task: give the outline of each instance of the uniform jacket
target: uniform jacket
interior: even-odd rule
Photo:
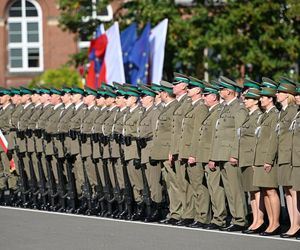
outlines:
[[[158,119],[156,123],[153,141],[153,145],[152,149],[150,153],[151,158],[155,160],[167,160],[169,156],[171,143],[172,129],[171,131],[172,124],[172,120],[174,111],[177,105],[177,100],[173,100],[173,101],[163,108],[163,109],[158,117]]]
[[[298,111],[293,120],[293,122],[290,128],[290,130],[292,134],[292,166],[295,167],[299,167],[300,165],[300,112]]]
[[[203,104],[202,100],[198,100],[195,104],[190,106],[190,108],[185,114],[182,123],[181,133],[179,145],[179,158],[186,159],[188,159],[191,154],[191,150],[192,150],[191,146],[194,136],[197,136],[200,127],[203,121],[204,121],[208,114],[208,110],[207,106]]]
[[[260,123],[260,121],[262,117],[262,113],[260,109],[256,109],[252,114],[248,116],[248,117],[241,127],[240,130],[239,151],[239,166],[242,167],[250,166],[254,166],[255,152],[256,144],[256,140],[255,131],[257,127]]]
[[[219,117],[222,108],[221,104],[216,104],[212,109],[208,111],[207,117],[205,119],[202,123],[199,129],[197,129],[193,132],[193,136],[191,146],[192,150],[191,152],[191,156],[195,158],[197,162],[201,162],[206,163],[210,160],[211,156],[210,155],[213,137],[214,137],[215,127],[216,122]]]
[[[292,160],[292,134],[289,130],[289,129],[294,118],[297,112],[298,108],[296,105],[288,105],[286,109],[279,112],[277,128],[278,140],[278,164],[290,164]]]
[[[238,137],[237,132],[238,130],[244,122],[248,115],[248,112],[243,103],[241,103],[237,98],[228,105],[225,103],[215,126],[215,132],[212,146],[211,151],[211,160],[216,161],[228,161],[230,157],[238,158]]]
[[[15,148],[16,132],[11,130],[16,130],[18,127],[18,122],[20,117],[24,111],[23,105],[19,104],[20,105],[15,106],[15,108],[12,112],[11,114],[10,121],[9,122],[11,131],[8,136],[8,149],[12,150],[13,149]]]
[[[5,109],[4,111],[2,108],[0,115],[0,128],[3,134],[6,138],[7,139],[9,131],[10,131],[10,125],[9,123],[11,115],[14,109],[14,105],[13,104],[9,104]],[[0,145],[0,152],[2,152],[4,151],[2,147]]]
[[[280,112],[274,107],[267,113],[266,111],[262,116],[260,125],[256,130],[257,143],[255,153],[255,166],[260,166],[265,164],[266,163],[273,165],[273,164],[275,160],[277,149],[277,138],[276,131],[275,131],[279,113]]]

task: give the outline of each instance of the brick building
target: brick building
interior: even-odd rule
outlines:
[[[59,12],[56,0],[0,0],[0,86],[10,87],[11,86],[25,85],[29,83],[31,79],[48,69],[58,68],[69,59],[69,55],[77,52],[78,48],[74,35],[63,31],[59,28],[58,23]]]

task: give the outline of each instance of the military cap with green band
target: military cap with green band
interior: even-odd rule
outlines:
[[[38,88],[33,88],[32,90],[34,94],[41,94],[40,89]]]
[[[75,94],[79,94],[84,95],[84,90],[78,87],[73,87],[72,89],[72,93]]]
[[[32,90],[24,87],[21,87],[20,89],[20,93],[23,95],[27,94],[31,95],[33,93]]]
[[[162,92],[166,92],[170,94],[173,94],[173,85],[170,83],[166,81],[162,80],[160,82],[160,88]]]
[[[85,93],[86,95],[90,95],[97,96],[97,91],[91,88],[87,87],[85,89]]]
[[[127,87],[124,87],[124,90],[126,94],[124,95],[128,96],[132,96],[139,97],[140,95],[140,93],[137,88],[135,89]]]
[[[59,90],[54,88],[51,88],[50,91],[51,94],[61,95],[63,93]]]
[[[249,88],[243,95],[245,98],[259,100],[260,98],[260,90],[256,88]]]
[[[149,96],[155,97],[157,95],[155,91],[154,91],[150,88],[149,88],[143,84],[138,84],[141,94],[148,96]]]
[[[244,87],[259,89],[260,89],[260,83],[259,83],[248,78],[245,78],[244,81]]]
[[[276,89],[269,87],[262,87],[259,93],[261,96],[276,97]]]
[[[223,76],[222,75],[218,81],[218,84],[220,89],[224,89],[224,88],[232,90],[236,92],[240,92],[241,90],[241,86],[239,86],[232,80],[226,77]]]
[[[61,91],[63,93],[61,94],[72,93],[72,89],[68,87],[63,87]]]
[[[204,89],[205,85],[204,85],[203,81],[200,80],[196,78],[190,76],[189,79],[189,85],[201,88],[202,89]]]
[[[40,91],[41,94],[51,94],[51,93],[50,89],[46,88],[41,88]]]
[[[296,90],[295,93],[296,91],[295,95],[300,95],[300,83],[296,83]]]
[[[219,95],[219,88],[218,88],[215,86],[210,85],[206,85],[203,92],[204,95],[213,94]]]
[[[184,83],[189,84],[189,77],[185,75],[180,73],[174,72],[174,81],[171,83],[175,85],[180,83]]]
[[[12,90],[11,88],[11,94],[14,95],[20,95],[20,90],[18,89],[13,88]]]
[[[8,89],[0,89],[0,96],[5,95],[11,95],[11,91]]]
[[[153,91],[160,92],[161,90],[161,85],[156,84],[152,83],[150,86],[150,87]]]
[[[282,92],[287,93],[293,95],[297,94],[296,93],[296,83],[292,80],[285,77],[282,77],[279,81],[279,85],[277,89],[278,92]]]
[[[275,89],[277,89],[277,85],[278,85],[276,82],[271,79],[266,77],[262,77],[262,87],[267,87]]]
[[[106,89],[104,92],[104,96],[106,97],[110,97],[115,98],[117,96],[116,92],[110,89]]]

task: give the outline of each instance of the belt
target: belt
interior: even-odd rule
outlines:
[[[15,128],[11,128],[10,131],[17,131],[17,129]]]

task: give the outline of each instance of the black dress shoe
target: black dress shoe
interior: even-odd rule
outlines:
[[[297,236],[296,239],[299,240],[300,240],[300,236]]]
[[[283,238],[293,238],[299,236],[300,236],[300,229],[297,229],[299,230],[294,233],[295,234],[290,234],[284,233],[280,234],[280,237]]]
[[[194,228],[202,228],[208,225],[203,223],[202,223],[198,221],[194,221],[194,222],[188,225],[187,226],[187,227]]]
[[[233,224],[227,227],[221,228],[218,230],[222,231],[233,232],[239,231],[243,231],[245,228],[245,226],[242,226]]]
[[[262,232],[266,229],[266,224],[263,223],[262,225],[255,229],[246,229],[242,231],[242,233],[247,234],[258,234]]]
[[[204,229],[211,230],[217,230],[225,227],[221,226],[220,226],[213,223],[212,223],[208,224],[208,225],[203,227]]]
[[[192,223],[193,223],[194,220],[192,219],[183,219],[181,220],[180,220],[174,225],[179,226],[186,226]]]
[[[169,218],[162,220],[158,223],[162,224],[166,224],[175,225],[179,220],[172,218]]]
[[[281,233],[281,229],[280,226],[278,227],[274,230],[271,232],[267,232],[265,231],[260,233],[259,235],[264,236],[272,236],[277,235]]]

